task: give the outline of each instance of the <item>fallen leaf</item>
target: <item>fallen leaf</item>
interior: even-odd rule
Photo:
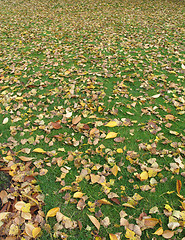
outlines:
[[[147,228],[152,228],[157,224],[159,223],[159,220],[155,218],[146,218],[145,220],[144,218],[144,223]]]
[[[162,235],[165,239],[169,239],[173,237],[174,235],[174,231],[166,230],[165,230]]]
[[[76,125],[78,123],[81,121],[81,116],[78,116],[72,119],[72,124]]]
[[[39,153],[46,153],[46,151],[41,148],[36,148],[32,151],[34,152]]]
[[[48,211],[46,215],[46,220],[48,217],[52,217],[56,216],[56,214],[59,210],[60,212],[60,208],[58,207],[54,208],[53,208]]]
[[[100,228],[100,223],[99,222],[95,217],[91,215],[87,215],[91,221],[99,231]]]
[[[109,132],[105,138],[105,139],[116,138],[116,137],[118,133],[113,132]]]
[[[148,178],[148,172],[144,171],[140,174],[140,177],[141,181],[147,180]]]
[[[109,236],[110,240],[118,240],[117,236],[115,234],[109,233]]]
[[[163,234],[163,232],[164,232],[162,227],[158,228],[153,234],[158,235],[159,236]]]
[[[9,123],[8,122],[9,120],[7,116],[6,119],[5,117],[2,123],[3,124]]]
[[[119,124],[115,121],[111,121],[109,122],[104,126],[109,127],[114,127],[118,125]]]
[[[176,185],[177,193],[180,194],[180,192],[182,184],[181,180],[177,180]]]
[[[37,238],[37,237],[40,233],[41,232],[41,228],[39,227],[37,227],[32,230],[32,234],[33,238]]]

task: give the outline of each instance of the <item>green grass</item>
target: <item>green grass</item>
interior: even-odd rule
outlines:
[[[62,213],[73,220],[82,222],[82,231],[77,228],[60,230],[68,235],[68,239],[109,239],[109,234],[122,232],[121,239],[125,239],[125,227],[120,225],[120,211],[125,210],[129,223],[136,224],[140,214],[144,212],[154,218],[161,219],[161,225],[164,230],[168,229],[169,218],[163,213],[165,204],[169,204],[174,210],[183,211],[180,201],[185,201],[177,196],[176,184],[179,179],[182,184],[180,194],[185,197],[184,178],[181,174],[184,170],[185,144],[184,116],[185,110],[185,71],[182,67],[182,62],[185,66],[184,31],[184,0],[180,1],[145,0],[141,1],[134,0],[130,1],[68,1],[13,1],[1,1],[0,19],[1,23],[0,77],[0,120],[1,136],[0,140],[1,158],[1,166],[5,167],[9,164],[4,158],[13,150],[14,163],[26,164],[20,160],[18,156],[34,157],[32,166],[36,166],[34,171],[39,173],[41,168],[47,169],[47,175],[35,177],[45,198],[45,204],[42,208],[45,214],[52,208],[59,207]],[[108,199],[108,195],[100,184],[91,184],[89,173],[82,181],[78,181],[81,172],[87,168],[90,174],[104,176],[110,190],[118,195],[120,205]],[[156,157],[157,168],[162,170],[155,177],[157,184],[152,187],[150,179],[141,182],[138,176],[143,172],[145,167],[152,167],[148,160]],[[39,239],[55,239],[54,227],[57,218],[48,218],[47,222],[51,227],[50,232],[46,231],[46,226],[42,225],[42,234]],[[86,214],[95,216],[100,221],[108,216],[111,222],[108,227],[101,226],[99,232]],[[86,205],[82,211],[77,208],[78,199],[74,200],[73,196],[76,191],[81,191],[87,196]],[[143,198],[133,209],[122,205],[136,193],[140,194]],[[143,230],[141,239],[151,239],[154,235],[160,240],[164,237],[152,234],[160,227],[159,223],[152,229]],[[118,137],[125,137],[124,142],[117,142],[112,139],[104,139],[109,131],[116,132]],[[90,129],[86,130],[72,124],[72,119],[78,115],[82,117],[80,123],[88,125]],[[176,227],[172,239],[182,239],[185,233],[183,227]],[[113,128],[103,126],[108,122],[115,119],[120,121],[120,125]],[[97,135],[98,142],[94,144],[94,137],[89,135],[92,128],[96,128],[100,131]],[[96,201],[104,198],[111,201],[113,205],[98,205]],[[61,129],[50,129],[49,124],[61,120]],[[177,158],[181,159],[181,167],[177,165],[177,172],[170,168]],[[129,150],[138,153],[137,159],[128,159]],[[55,181],[61,177],[62,172],[61,166],[69,170],[66,176],[59,181]],[[121,169],[116,176],[110,171],[115,164]],[[43,154],[32,152],[37,147],[51,153]],[[62,166],[55,164],[55,159],[61,157],[64,161]],[[149,214],[150,209],[157,206],[159,213]],[[72,186],[71,190],[61,192],[60,189],[66,186]],[[89,210],[88,202],[96,205],[93,212]],[[143,185],[148,185],[151,189],[147,191],[142,191]],[[65,118],[66,112],[71,112],[73,116]],[[31,151],[27,154],[20,151],[25,148]],[[20,191],[16,201],[23,200]],[[40,159],[42,161],[40,169],[36,163]],[[97,164],[102,166],[97,170],[92,168]],[[14,186],[23,187],[20,183],[13,182]],[[7,116],[9,120],[5,125],[3,121]],[[130,124],[125,124],[125,119],[130,119]],[[123,153],[116,152],[119,148],[123,149]],[[69,155],[73,155],[73,160],[68,160]],[[57,139],[56,135],[61,135],[61,141]],[[130,167],[134,168],[133,172],[129,172]],[[103,215],[98,217],[99,210]],[[105,147],[100,149],[101,143]],[[14,137],[13,143],[10,137]],[[30,221],[34,223],[34,218]]]

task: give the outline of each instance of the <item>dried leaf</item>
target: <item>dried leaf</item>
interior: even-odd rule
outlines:
[[[181,180],[177,180],[176,185],[177,193],[180,194],[180,192],[182,184]]]
[[[9,119],[7,116],[6,119],[5,117],[2,123],[3,124],[4,124],[8,123]]]
[[[72,119],[72,124],[76,125],[78,123],[81,121],[81,116],[78,116]]]
[[[162,235],[165,239],[169,239],[173,237],[174,235],[174,231],[166,230],[165,230]]]
[[[109,233],[109,236],[110,240],[118,240],[117,236],[115,234]]]
[[[159,223],[159,220],[155,218],[146,218],[148,219],[144,219],[144,223],[147,228],[153,228],[155,225]]]
[[[91,215],[87,215],[91,221],[99,231],[100,228],[100,223],[99,222],[95,217]]]
[[[140,177],[141,181],[147,180],[148,178],[148,172],[144,171],[140,174]]]
[[[19,160],[20,159],[25,162],[28,161],[30,161],[34,159],[34,158],[31,157],[19,156]]]

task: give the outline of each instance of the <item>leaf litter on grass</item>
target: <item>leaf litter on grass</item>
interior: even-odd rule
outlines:
[[[94,239],[174,239],[182,239],[184,232],[185,213],[184,170],[185,145],[184,126],[185,101],[184,74],[184,58],[185,50],[183,46],[184,22],[184,1],[175,2],[153,1],[118,1],[76,2],[45,1],[8,2],[2,1],[1,15],[0,90],[1,153],[0,160],[0,171],[4,171],[12,177],[10,187],[0,192],[0,197],[2,204],[0,212],[0,232],[2,239],[50,239],[54,237],[60,239],[82,239],[86,237]]]

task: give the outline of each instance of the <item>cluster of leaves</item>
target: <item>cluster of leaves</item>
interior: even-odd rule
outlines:
[[[10,187],[0,192],[1,205],[0,214],[0,237],[9,240],[48,239],[52,238],[65,239],[92,239],[101,240],[106,239],[117,240],[126,238],[131,240],[148,239],[182,239],[185,231],[185,190],[184,186],[185,168],[185,133],[184,129],[185,99],[184,75],[185,71],[184,26],[185,1],[139,1],[135,0],[127,1],[54,1],[1,1],[0,71],[0,126],[2,130],[0,134],[0,170],[9,174],[12,178]]]

